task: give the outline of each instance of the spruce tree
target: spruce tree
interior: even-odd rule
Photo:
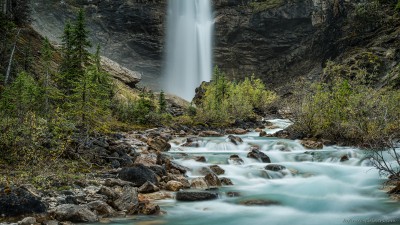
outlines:
[[[72,37],[71,41],[72,46],[71,65],[75,73],[75,76],[83,76],[85,72],[85,68],[88,64],[90,60],[90,54],[88,50],[92,45],[88,39],[89,32],[86,28],[86,23],[84,10],[80,9],[76,20],[72,29]]]
[[[166,112],[167,107],[167,103],[165,97],[164,91],[161,91],[159,97],[158,105],[159,107],[159,113],[161,113],[161,114]]]

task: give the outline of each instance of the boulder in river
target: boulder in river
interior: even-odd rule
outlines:
[[[170,180],[172,181],[168,181],[166,185],[166,189],[170,191],[178,191],[184,187],[182,183],[178,181]]]
[[[3,215],[7,217],[13,217],[23,215],[25,214],[42,213],[46,212],[47,208],[45,204],[40,200],[40,197],[35,195],[29,191],[23,188],[17,187],[19,188],[9,187],[0,187],[0,215]]]
[[[212,170],[211,171],[218,175],[221,175],[225,173],[225,169],[224,171],[220,166],[216,165],[213,165],[208,167]]]
[[[250,158],[256,159],[262,162],[266,163],[270,163],[271,161],[269,157],[264,153],[260,151],[257,149],[252,149],[251,152],[248,153],[247,157]]]
[[[286,169],[286,167],[281,165],[275,164],[270,164],[265,167],[266,170],[275,171],[280,171]]]
[[[222,185],[233,185],[233,183],[231,179],[225,177],[220,179]]]
[[[310,149],[314,149],[314,150],[318,149],[322,149],[323,147],[323,143],[318,141],[306,139],[301,141],[301,146],[302,144],[305,148]]]
[[[238,145],[244,141],[240,138],[240,137],[232,135],[229,135],[228,138],[233,144]]]
[[[157,164],[157,161],[158,157],[156,153],[150,153],[146,154],[141,154],[136,158],[135,163],[138,164],[142,164],[146,166],[153,166]]]
[[[244,164],[243,158],[242,160],[238,155],[231,155],[229,159],[228,160],[229,164],[237,165],[241,165]]]
[[[59,221],[82,222],[94,222],[98,221],[98,216],[91,211],[90,211],[88,207],[86,206],[70,204],[65,204],[57,206],[52,214],[53,214],[55,219]]]
[[[196,178],[195,178],[191,180],[191,188],[198,189],[205,189],[209,188],[209,187],[205,179],[206,178],[200,177]]]
[[[208,186],[221,186],[221,182],[216,174],[212,173],[210,173],[205,176],[206,183],[207,181]]]
[[[176,200],[181,201],[201,201],[217,199],[218,198],[218,194],[217,193],[201,191],[178,191],[176,195]]]
[[[158,181],[154,172],[150,169],[142,164],[136,164],[131,167],[128,167],[124,168],[119,172],[118,177],[123,180],[128,181],[133,183],[135,187],[139,187],[141,186],[148,181],[153,183],[154,184],[158,184]]]

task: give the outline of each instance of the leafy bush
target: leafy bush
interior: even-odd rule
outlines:
[[[252,76],[241,82],[232,82],[227,80],[225,74],[216,68],[214,72],[214,78],[210,85],[206,86],[206,90],[205,95],[198,109],[197,116],[198,120],[207,123],[219,124],[222,125],[230,123],[236,120],[244,120],[252,118],[255,116],[254,109],[264,109],[276,99],[275,93],[265,90],[265,86],[260,79],[257,79]]]
[[[330,83],[317,83],[312,86],[312,90],[308,93],[304,94],[298,107],[294,107],[294,130],[304,136],[318,137],[345,143],[352,144],[368,145],[373,142],[379,142],[383,143],[390,136],[399,134],[400,110],[400,92],[392,90],[376,89],[340,78],[338,78]]]

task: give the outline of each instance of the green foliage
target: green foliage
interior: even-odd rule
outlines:
[[[382,7],[379,1],[373,0],[375,1],[370,1],[359,3],[357,4],[353,15],[354,19],[352,24],[354,25],[356,30],[361,31],[370,31],[378,28],[383,22],[385,15],[382,9]]]
[[[198,110],[197,116],[199,120],[206,123],[221,124],[226,124],[236,120],[244,120],[252,118],[256,115],[252,112],[255,108],[264,109],[276,99],[276,95],[272,92],[265,90],[265,87],[261,80],[253,78],[254,76],[247,78],[241,82],[232,82],[227,80],[225,74],[215,67],[214,74],[214,78],[210,85],[207,86],[204,98]]]
[[[167,107],[167,102],[165,98],[165,95],[163,91],[161,91],[159,95],[158,105],[158,109],[159,113],[166,113]]]
[[[395,9],[399,11],[400,9],[400,1],[398,1],[395,7]]]
[[[392,90],[376,89],[354,82],[350,82],[342,78],[338,78],[329,83],[317,83],[312,86],[311,92],[304,94],[298,107],[292,107],[294,120],[294,127],[295,131],[306,136],[317,137],[352,144],[368,145],[374,142],[383,142],[389,137],[394,134],[398,134],[399,127],[400,92]]]

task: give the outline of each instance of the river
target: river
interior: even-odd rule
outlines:
[[[243,139],[243,143],[239,145],[233,145],[227,137],[217,137],[201,138],[200,147],[182,147],[185,138],[179,138],[172,141],[173,148],[167,153],[174,157],[176,162],[191,169],[187,174],[190,179],[203,176],[201,172],[203,167],[218,165],[225,170],[225,174],[218,176],[230,178],[235,185],[225,186],[213,191],[219,192],[218,200],[196,202],[178,202],[174,200],[164,200],[157,202],[167,214],[159,217],[135,217],[129,220],[113,220],[111,224],[141,224],[190,225],[296,225],[328,225],[351,224],[400,224],[400,204],[390,200],[385,192],[381,190],[382,184],[387,180],[379,175],[364,151],[350,147],[326,146],[321,150],[307,150],[297,141],[276,138],[258,137],[258,133],[253,132],[245,135],[238,135]],[[270,171],[265,169],[266,164],[247,157],[249,148],[254,145],[259,146],[263,152],[269,156],[272,163],[282,165],[285,169],[278,171]],[[239,204],[250,200],[262,200],[276,203],[271,205],[247,205]],[[289,121],[281,120],[271,120],[280,128],[266,131],[272,133],[287,126]],[[244,162],[239,165],[233,164],[227,159],[234,154],[238,155]],[[206,157],[206,162],[196,162],[192,156],[202,156]],[[341,160],[343,156],[347,156],[345,160]]]

